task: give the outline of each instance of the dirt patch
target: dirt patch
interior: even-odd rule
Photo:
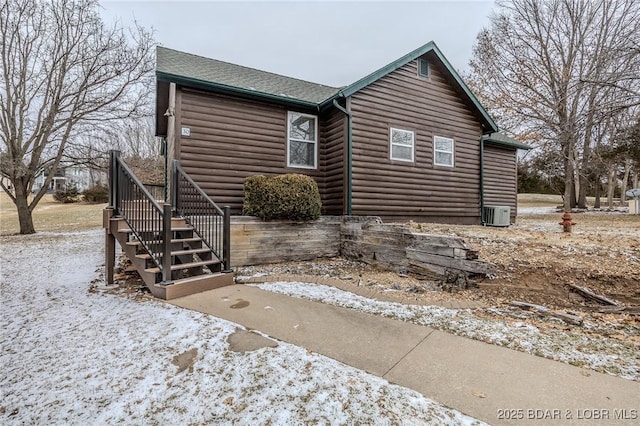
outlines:
[[[171,362],[178,368],[176,374],[178,374],[188,369],[191,370],[194,362],[198,354],[197,349],[193,348],[186,351],[174,357]]]
[[[576,293],[570,284],[588,288],[596,293],[604,295],[626,306],[640,305],[640,217],[614,212],[591,212],[573,215],[577,224],[572,234],[563,233],[559,224],[560,214],[519,216],[517,224],[505,229],[475,226],[455,227],[431,224],[411,224],[414,229],[420,232],[460,236],[479,251],[480,259],[496,264],[496,274],[477,281],[482,290],[477,294],[490,305],[507,303],[512,300],[522,300],[551,307],[592,310],[601,307],[601,305]]]
[[[91,282],[88,291],[91,293],[101,293],[114,294],[134,300],[139,301],[151,300],[155,299],[146,285],[126,255],[122,254],[117,260],[117,265],[114,272],[114,284],[110,285],[105,284],[104,271],[100,271],[99,276]]]

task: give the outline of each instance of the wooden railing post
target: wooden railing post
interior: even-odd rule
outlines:
[[[163,242],[162,275],[162,284],[167,285],[172,281],[171,274],[171,246],[172,232],[171,228],[172,216],[172,207],[170,203],[165,203],[163,206]]]
[[[170,187],[171,197],[171,203],[175,211],[179,208],[179,191],[178,189],[179,181],[178,160],[173,159],[172,162],[171,183]]]
[[[231,266],[231,221],[230,206],[224,206],[223,209],[224,214],[223,225],[223,258],[224,268],[223,272],[227,273],[232,271]]]
[[[120,197],[118,193],[118,160],[120,156],[120,151],[114,150],[109,150],[110,159],[109,157],[110,164],[109,169],[109,207],[114,209],[117,215],[120,206],[119,199]]]

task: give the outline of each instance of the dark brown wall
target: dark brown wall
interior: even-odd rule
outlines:
[[[345,163],[344,159],[347,127],[346,128],[347,121],[344,114],[336,109],[333,109],[322,115],[320,121],[321,125],[320,130],[321,141],[320,152],[320,166],[325,175],[324,180],[324,186],[321,193],[323,196],[323,207],[326,214],[339,215],[345,213],[345,193],[344,189],[345,177]]]
[[[474,114],[474,109],[463,101],[450,82],[446,79],[443,67],[434,56],[429,56],[431,75],[429,79],[418,77],[416,60],[409,63],[356,93],[350,99],[353,118],[353,215],[381,215],[387,220],[412,218],[418,220],[463,223],[480,223],[479,178],[479,142],[481,135],[481,124]],[[389,127],[415,131],[414,164],[389,160]],[[453,138],[455,146],[455,168],[433,166],[433,135]]]
[[[335,143],[342,118],[338,114],[327,123],[319,120],[320,137],[318,170],[286,168],[286,146],[287,142],[286,127],[287,111],[286,107],[255,101],[245,100],[180,88],[177,98],[176,130],[178,157],[184,169],[218,204],[231,206],[234,214],[240,213],[242,208],[243,181],[245,177],[257,174],[271,175],[285,173],[299,173],[313,176],[318,183],[324,208],[323,213],[333,213],[333,209],[339,207],[335,198],[335,182],[327,186],[323,168],[327,166],[328,153],[324,149],[323,137],[331,141],[331,155],[335,156]],[[189,127],[192,135],[185,137],[180,135],[180,127]],[[332,178],[335,179],[335,170],[332,165]]]
[[[485,206],[507,206],[511,207],[511,222],[514,223],[517,212],[517,181],[516,150],[497,146],[486,143],[484,151],[484,202]]]

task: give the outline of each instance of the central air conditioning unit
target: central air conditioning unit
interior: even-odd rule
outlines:
[[[506,227],[510,226],[510,206],[484,206],[484,221],[485,225],[489,226],[502,227]]]

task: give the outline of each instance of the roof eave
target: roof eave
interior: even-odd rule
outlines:
[[[534,147],[520,142],[515,140],[508,140],[493,138],[489,135],[482,137],[484,142],[493,143],[493,144],[517,149],[528,150],[534,149]]]
[[[287,97],[246,89],[238,87],[225,85],[173,74],[160,71],[156,71],[156,79],[159,81],[165,81],[199,89],[221,93],[240,95],[246,98],[261,100],[267,100],[285,105],[301,107],[316,110],[320,109],[318,103]]]

